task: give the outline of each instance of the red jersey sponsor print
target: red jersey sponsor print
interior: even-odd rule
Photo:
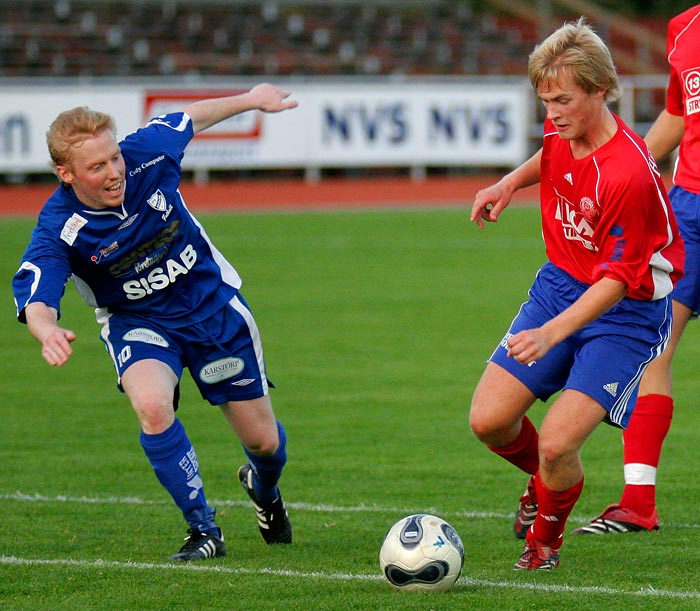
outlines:
[[[626,283],[628,297],[641,300],[656,300],[668,295],[683,272],[684,248],[662,179],[644,141],[615,116],[618,126],[617,132],[608,142],[588,156],[577,160],[572,157],[569,142],[561,139],[550,121],[546,121],[541,163],[541,204],[543,235],[549,260],[584,284],[591,285],[603,277],[609,277]]]
[[[667,55],[670,66],[670,73],[666,109],[671,114],[684,117],[685,128],[674,173],[674,183],[691,192],[700,194],[700,4],[671,19],[667,32]]]

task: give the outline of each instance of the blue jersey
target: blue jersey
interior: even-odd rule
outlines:
[[[178,188],[181,177],[181,162],[185,148],[194,135],[191,119],[185,113],[175,113],[152,119],[147,125],[124,139],[120,144],[126,167],[125,201],[120,208],[97,210],[82,204],[69,185],[61,185],[44,205],[18,271],[12,280],[18,319],[25,323],[24,310],[29,303],[40,302],[59,310],[66,283],[72,278],[78,291],[89,306],[95,307],[98,320],[109,314],[128,313],[158,319],[170,325],[185,326],[200,322],[225,305],[235,296],[241,284],[240,276],[209,240],[203,228],[188,210]]]

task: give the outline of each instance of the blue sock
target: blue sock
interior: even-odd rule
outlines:
[[[261,502],[266,504],[271,503],[276,500],[279,495],[279,491],[277,487],[277,483],[281,476],[284,467],[287,461],[286,448],[286,433],[281,423],[277,420],[277,426],[279,438],[279,447],[273,455],[267,456],[253,455],[244,445],[244,450],[254,471],[253,484],[254,491],[256,495]]]
[[[176,418],[172,426],[164,432],[152,435],[141,432],[140,441],[145,453],[151,464],[159,481],[170,494],[189,525],[203,532],[218,532],[215,523],[215,509],[207,505],[195,451],[188,438],[181,422]]]

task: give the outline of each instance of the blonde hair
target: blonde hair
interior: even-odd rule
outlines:
[[[549,36],[533,50],[529,57],[528,74],[533,87],[536,91],[547,82],[557,82],[563,72],[568,73],[576,84],[589,94],[605,91],[604,100],[608,103],[616,101],[622,94],[622,90],[611,54],[603,41],[581,16],[578,21],[565,24]]]
[[[83,106],[65,111],[59,114],[50,126],[46,134],[46,140],[53,167],[70,164],[71,158],[71,147],[78,146],[87,138],[97,136],[107,129],[116,135],[116,124],[112,116],[101,112],[92,110],[87,107]]]

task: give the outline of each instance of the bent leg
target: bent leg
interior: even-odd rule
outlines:
[[[176,375],[168,365],[156,359],[145,359],[136,362],[129,366],[124,372],[121,379],[122,386],[129,399],[138,418],[143,431],[148,434],[159,434],[171,426],[175,418],[173,401],[178,379]]]
[[[535,396],[518,380],[510,373],[497,364],[490,362],[487,367],[474,393],[470,414],[470,424],[473,432],[491,451],[531,476],[528,481],[525,491],[519,500],[513,527],[514,535],[520,539],[524,539],[529,528],[535,519],[537,511],[537,502],[534,484],[534,475],[538,470],[539,461],[538,448],[538,432],[525,413],[535,400]]]
[[[564,490],[579,482],[583,476],[583,470],[580,458],[580,451],[585,441],[606,415],[606,412],[598,402],[581,392],[569,389],[564,391],[550,407],[540,427],[540,472],[544,483],[552,490]]]
[[[473,394],[470,412],[470,427],[478,439],[489,446],[498,447],[506,446],[514,442],[521,432],[523,417],[534,402],[536,398],[526,386],[506,370],[493,362],[489,362]]]
[[[259,456],[272,455],[277,451],[280,441],[276,424],[276,420],[269,395],[267,394],[259,398],[241,401],[230,401],[220,406],[221,411],[237,436],[241,441],[247,451]]]
[[[242,486],[254,504],[259,530],[266,544],[292,544],[292,527],[281,494],[277,485],[287,460],[286,449],[286,434],[283,426],[274,415],[268,394],[257,399],[227,403],[221,406],[222,412],[240,439],[249,462],[239,468],[238,476]]]
[[[527,536],[529,544],[541,543],[556,550],[560,547],[567,520],[582,491],[584,474],[580,458],[580,451],[585,441],[600,422],[604,419],[606,412],[598,402],[577,390],[565,390],[550,408],[540,428],[540,469],[535,479],[536,493],[538,501],[538,514]]]
[[[269,395],[245,401],[232,401],[220,406],[224,415],[238,437],[254,471],[253,488],[258,499],[264,503],[272,503],[279,495],[277,484],[287,461],[286,446],[286,433],[284,427],[275,417]]]
[[[173,371],[165,364],[154,359],[139,360],[127,368],[122,376],[122,386],[130,400],[141,425],[140,443],[159,481],[172,497],[190,527],[201,532],[219,533],[215,523],[215,509],[207,504],[196,452],[189,440],[182,424],[175,416],[173,402],[174,393],[178,380]]]
[[[493,452],[532,476],[538,470],[538,434],[534,426],[525,413],[535,400],[535,396],[517,379],[497,364],[489,363],[474,393],[470,414],[470,425],[475,435]]]

